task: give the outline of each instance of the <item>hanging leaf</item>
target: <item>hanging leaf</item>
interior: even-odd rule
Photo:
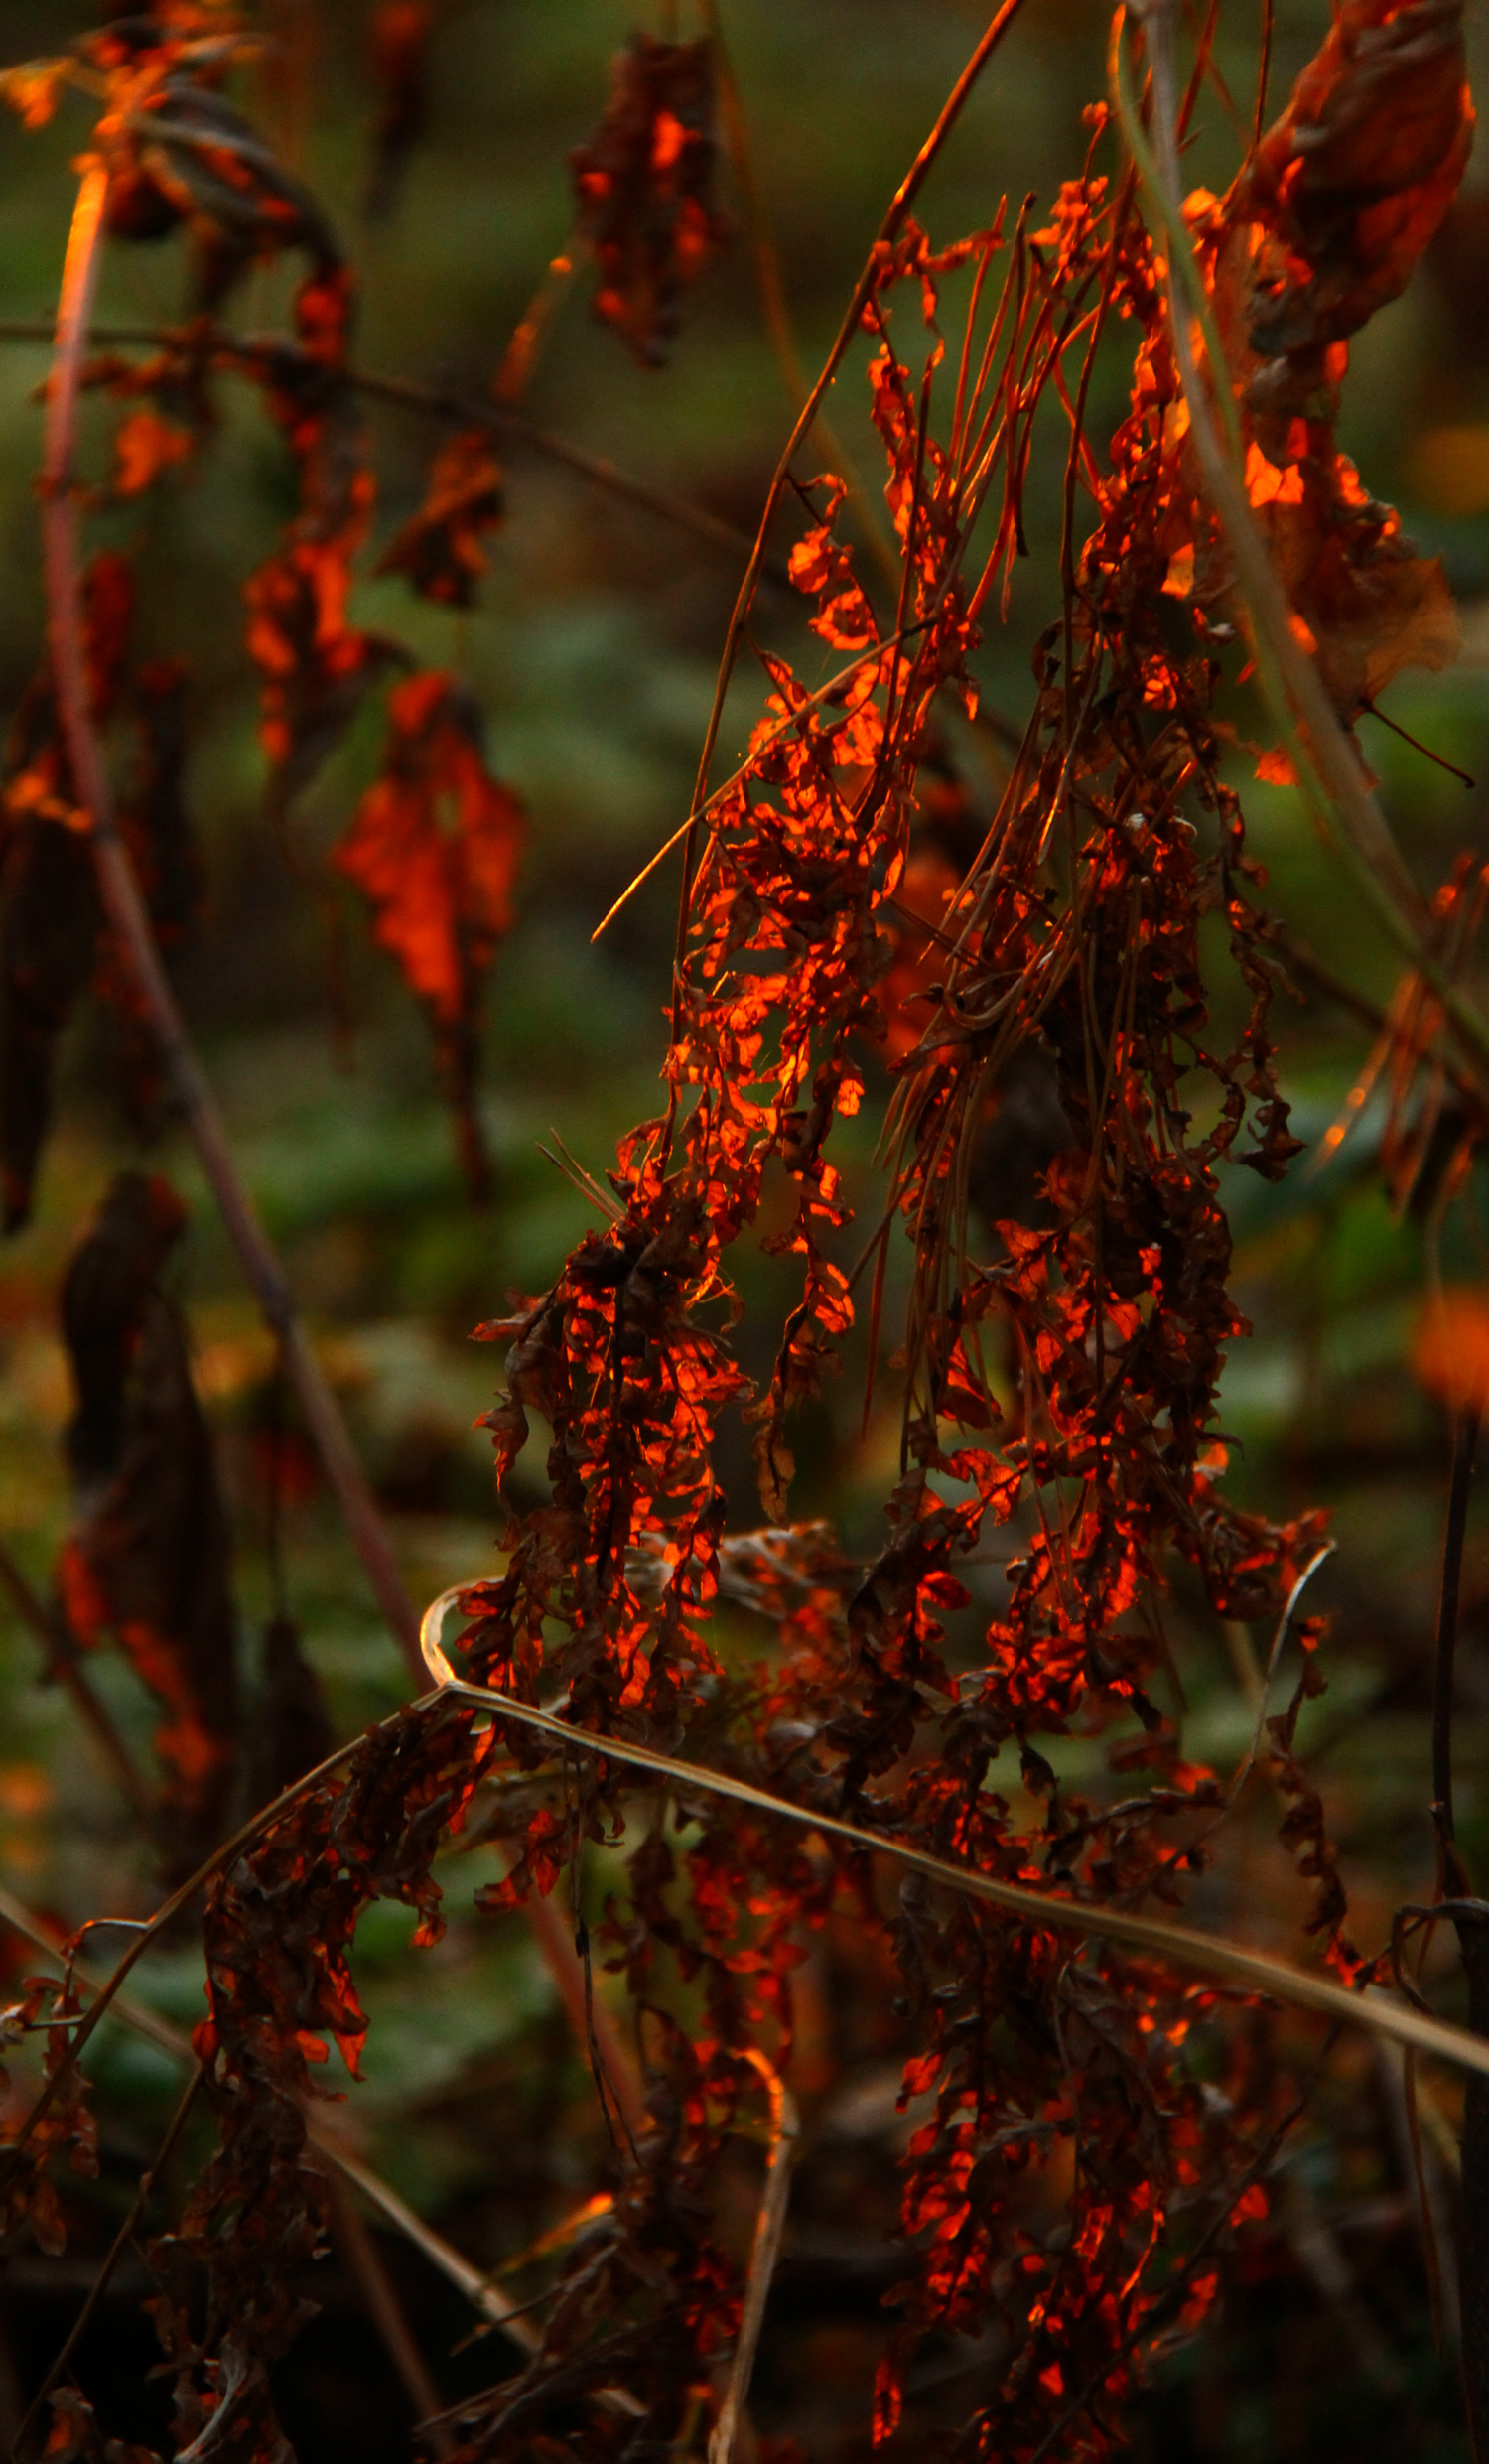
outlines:
[[[707,41],[674,44],[639,33],[612,61],[610,96],[601,123],[589,143],[571,153],[580,234],[595,250],[600,278],[593,312],[624,337],[642,365],[660,365],[679,324],[681,297],[730,228],[716,204],[717,152],[713,50]]]
[[[157,221],[166,229],[164,200],[191,230],[197,254],[192,309],[214,316],[250,268],[294,249],[307,254],[317,277],[339,270],[342,253],[319,203],[233,105],[164,47],[159,83],[135,96],[134,112],[148,119],[148,131],[126,137],[124,211],[143,226],[140,235],[154,236]]]
[[[182,1201],[164,1178],[129,1170],[115,1178],[68,1272],[62,1296],[63,1330],[78,1404],[65,1440],[77,1489],[77,1516],[59,1559],[58,1582],[70,1629],[79,1643],[92,1649],[112,1635],[167,1713],[155,1739],[162,1768],[162,1848],[170,1874],[188,1871],[221,1833],[236,1755],[236,1638],[229,1578],[229,1534],[215,1471],[211,1437],[193,1385],[186,1325],[160,1279],[188,1219]]]
[[[403,573],[422,596],[438,603],[466,608],[473,604],[477,582],[487,563],[482,537],[499,523],[502,513],[501,477],[488,434],[478,429],[460,433],[443,444],[435,458],[424,502],[385,548],[374,570],[379,574]]]
[[[1351,724],[1405,666],[1443,669],[1458,656],[1459,626],[1440,561],[1417,557],[1393,508],[1371,497],[1333,436],[1350,336],[1401,291],[1451,204],[1467,157],[1474,122],[1466,86],[1461,6],[1453,0],[1417,0],[1395,9],[1384,0],[1348,0],[1281,115],[1218,208],[1203,196],[1191,201],[1203,247],[1213,252],[1213,281],[1229,357],[1245,389],[1248,494],[1303,632],[1344,723]]]
[[[373,157],[363,207],[369,218],[385,216],[395,205],[410,156],[425,128],[428,104],[427,83],[428,54],[437,16],[432,0],[380,0],[374,10],[369,31],[369,65],[378,104],[372,132]]]
[[[1321,50],[1301,73],[1286,110],[1266,135],[1238,184],[1234,207],[1263,224],[1266,236],[1254,267],[1250,341],[1259,356],[1294,356],[1346,339],[1400,293],[1453,201],[1467,159],[1475,121],[1467,85],[1462,0],[1343,0]]]
[[[245,584],[248,651],[262,677],[260,735],[271,765],[271,801],[282,813],[309,784],[354,718],[366,694],[402,655],[396,645],[351,623],[348,613],[354,559],[367,535],[375,494],[363,426],[354,399],[334,363],[280,356],[266,364],[264,380],[270,406],[289,443],[298,471],[301,509],[286,529],[281,546]]]
[[[498,943],[512,921],[512,895],[525,828],[521,804],[484,766],[479,716],[470,696],[447,673],[431,671],[409,678],[390,695],[388,743],[382,774],[362,799],[334,859],[374,907],[376,937],[394,955],[431,1018],[449,1099],[455,1109],[468,1180],[477,1195],[488,1185],[488,1170],[474,1107],[479,990]]]

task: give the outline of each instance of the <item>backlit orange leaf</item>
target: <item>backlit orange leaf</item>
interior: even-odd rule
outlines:
[[[468,1172],[478,1186],[486,1175],[474,1107],[480,981],[512,919],[512,896],[525,832],[521,803],[484,765],[479,715],[469,695],[445,672],[411,676],[390,695],[388,743],[382,774],[364,796],[333,859],[373,905],[377,938],[394,956],[431,1017],[450,1094],[460,1121]]]
[[[425,501],[399,530],[378,559],[377,573],[402,572],[424,597],[443,604],[469,608],[487,561],[482,537],[499,523],[502,511],[501,476],[488,435],[482,429],[458,433],[441,447],[432,466]]]
[[[114,437],[113,493],[124,498],[143,493],[167,468],[190,459],[194,441],[189,433],[149,408],[141,408],[124,419]]]

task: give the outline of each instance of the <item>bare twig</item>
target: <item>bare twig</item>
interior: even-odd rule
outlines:
[[[757,2048],[749,2047],[745,2053],[764,2081],[770,2104],[772,2135],[743,2309],[725,2397],[709,2441],[708,2464],[733,2464],[735,2444],[749,2386],[767,2299],[783,2233],[790,2187],[790,2174],[799,2127],[796,2106],[774,2068]]]
[[[1394,2000],[1378,1988],[1356,1993],[1271,1955],[1184,1926],[1109,1905],[1081,1902],[1060,1893],[1001,1881],[755,1787],[751,1783],[684,1761],[623,1738],[582,1730],[511,1696],[458,1679],[439,1642],[442,1620],[462,1595],[460,1586],[439,1596],[424,1616],[424,1652],[431,1673],[446,1693],[547,1735],[564,1748],[637,1768],[800,1826],[861,1852],[887,1856],[953,1891],[1001,1910],[1040,1929],[1109,1941],[1185,1970],[1220,1978],[1237,1986],[1378,2032],[1489,2080],[1489,2041]]]
[[[342,373],[352,392],[453,425],[480,429],[567,469],[620,500],[630,502],[732,554],[748,554],[751,536],[720,516],[546,428],[509,404],[479,399],[406,378],[349,365]],[[240,334],[218,327],[193,329],[193,338],[225,367],[246,374],[265,366],[301,364],[309,369],[320,365],[289,337]],[[91,329],[90,341],[105,347],[170,349],[183,346],[183,331],[167,326],[101,326]],[[52,343],[55,326],[40,320],[0,320],[0,342]],[[785,586],[784,573],[770,577]]]
[[[1435,1640],[1432,1722],[1432,1816],[1441,1863],[1440,1886],[1445,1898],[1467,1897],[1471,1886],[1456,1844],[1453,1805],[1452,1748],[1453,1684],[1458,1605],[1469,1496],[1480,1426],[1480,1411],[1469,1406],[1454,1415],[1453,1449]]]
[[[418,1620],[335,1394],[303,1331],[287,1280],[235,1164],[215,1099],[188,1035],[116,819],[111,788],[92,715],[83,649],[76,508],[71,471],[80,374],[100,257],[110,172],[96,157],[83,171],[66,259],[48,400],[42,488],[45,575],[58,702],[76,793],[87,819],[100,898],[202,1165],[265,1320],[279,1341],[281,1357],[376,1599],[414,1677],[422,1680]],[[570,1940],[551,1906],[540,1901],[529,1912],[531,1925],[572,2019],[584,2005],[583,1982]],[[641,2111],[640,2084],[614,2030],[601,2048],[627,2113]]]
[[[333,2228],[343,2259],[409,2399],[416,2423],[430,2420],[442,2410],[442,2401],[381,2256],[343,2176],[334,2175],[329,2184]],[[446,2456],[454,2451],[449,2433],[442,2425],[428,2433],[436,2455]]]

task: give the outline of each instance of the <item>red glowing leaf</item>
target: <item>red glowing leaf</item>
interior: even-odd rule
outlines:
[[[523,810],[514,794],[491,775],[484,763],[479,717],[473,702],[447,673],[427,672],[405,680],[389,698],[389,744],[382,774],[363,798],[334,859],[374,907],[376,936],[393,955],[431,1016],[452,1100],[458,1106],[472,1178],[480,1178],[478,1135],[474,1121],[475,1033],[481,981],[512,919],[512,897],[524,835]]]
[[[376,567],[377,573],[402,572],[422,595],[439,603],[462,607],[473,605],[476,584],[487,563],[482,537],[499,523],[502,511],[501,478],[488,435],[480,429],[458,434],[441,447],[432,468],[425,501],[385,548]]]

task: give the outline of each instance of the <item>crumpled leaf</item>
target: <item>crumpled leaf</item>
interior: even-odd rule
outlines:
[[[456,1111],[467,1173],[474,1190],[484,1189],[488,1174],[474,1109],[477,1014],[481,981],[512,919],[512,895],[525,829],[520,801],[484,765],[479,715],[470,696],[446,672],[428,671],[399,684],[388,700],[389,738],[382,774],[364,796],[333,859],[373,904],[377,939],[394,955],[432,1020],[449,1098]]]
[[[67,1274],[62,1297],[63,1331],[78,1403],[66,1439],[79,1507],[58,1563],[59,1588],[72,1633],[87,1648],[112,1635],[167,1712],[155,1740],[162,1768],[162,1845],[169,1873],[188,1872],[220,1834],[236,1753],[236,1633],[229,1579],[229,1532],[215,1472],[211,1437],[193,1386],[187,1330],[179,1308],[162,1288],[162,1274],[186,1224],[186,1209],[168,1181],[128,1170],[116,1176]]]
[[[1453,200],[1474,125],[1465,79],[1461,0],[1414,0],[1394,10],[1383,0],[1347,0],[1280,117],[1218,207],[1200,194],[1189,203],[1203,245],[1213,249],[1213,287],[1232,366],[1241,381],[1249,445],[1247,491],[1303,633],[1342,720],[1349,726],[1408,664],[1441,669],[1458,655],[1459,628],[1441,563],[1417,557],[1393,508],[1371,498],[1333,437],[1349,337],[1401,291]]]
[[[679,324],[682,295],[730,229],[715,201],[718,146],[714,128],[714,63],[709,41],[676,44],[638,33],[612,63],[610,98],[593,138],[569,156],[578,203],[578,230],[595,250],[600,277],[593,313],[623,336],[642,365],[660,365]]]
[[[438,603],[465,608],[473,605],[476,584],[487,563],[481,538],[499,523],[502,513],[501,474],[487,433],[477,429],[461,432],[443,443],[434,460],[424,502],[387,545],[374,568],[378,574],[403,573],[422,596]]]
[[[199,313],[215,314],[251,266],[296,248],[309,255],[315,279],[338,272],[343,263],[340,247],[315,196],[276,157],[271,147],[223,95],[172,61],[167,51],[159,87],[140,96],[135,107],[150,114],[150,130],[135,137],[125,165],[164,197],[191,229],[198,254],[192,306]],[[139,210],[148,236],[155,212],[145,209],[143,190]]]
[[[1301,73],[1284,114],[1266,135],[1238,185],[1235,207],[1263,225],[1265,236],[1254,269],[1249,341],[1260,357],[1293,356],[1347,338],[1404,289],[1421,254],[1448,210],[1467,160],[1474,122],[1466,76],[1461,0],[1343,0],[1321,49]]]

